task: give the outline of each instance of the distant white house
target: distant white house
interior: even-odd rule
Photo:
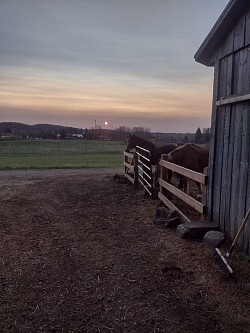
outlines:
[[[72,134],[72,138],[79,139],[83,139],[83,134]]]

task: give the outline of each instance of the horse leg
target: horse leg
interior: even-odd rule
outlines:
[[[183,175],[182,177],[180,174],[179,179],[178,189],[183,189],[184,187],[184,182]]]
[[[158,190],[159,186],[160,170],[159,164],[156,164],[155,169],[154,176],[154,180],[155,186]]]
[[[167,182],[170,183],[171,183],[171,181],[173,174],[172,170],[169,170],[168,168],[167,175]]]
[[[188,187],[188,183],[187,178],[182,176],[181,179],[182,177],[183,189],[184,193],[188,193],[188,189],[189,191]]]
[[[202,188],[200,183],[198,182],[196,182],[196,183],[198,190],[197,200],[201,201],[202,197]]]

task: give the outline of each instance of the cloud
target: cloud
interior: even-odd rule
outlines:
[[[94,0],[90,1],[80,0],[67,1],[63,0],[12,0],[1,2],[0,19],[1,46],[0,51],[1,90],[0,95],[2,106],[0,113],[2,119],[28,119],[32,121],[36,119],[53,120],[77,125],[81,119],[101,118],[106,115],[113,118],[115,126],[136,122],[140,126],[151,124],[152,129],[160,128],[167,119],[172,125],[176,120],[182,130],[184,118],[186,126],[193,127],[194,118],[202,122],[209,121],[212,84],[212,70],[194,62],[193,55],[212,25],[219,14],[218,7],[224,8],[226,0],[201,1],[197,0],[158,0],[153,3],[149,0]],[[214,15],[208,16],[208,11]]]

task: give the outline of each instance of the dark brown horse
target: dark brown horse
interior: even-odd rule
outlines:
[[[188,144],[183,145],[178,147],[170,152],[164,159],[168,160],[168,161],[188,169],[198,172],[203,173],[204,168],[208,166],[209,152],[209,151],[208,147],[203,147],[193,144],[188,143]],[[185,177],[183,177],[183,183],[184,191],[187,191],[187,182]],[[197,186],[200,193],[201,193],[201,188],[199,183],[197,183]],[[178,187],[182,187],[180,183]]]
[[[138,146],[150,151],[151,159],[151,165],[156,165],[158,164],[162,154],[168,154],[174,149],[177,147],[175,144],[168,144],[162,145],[158,147],[153,143],[140,137],[134,135],[130,135],[129,137],[127,146],[126,151],[130,151]]]

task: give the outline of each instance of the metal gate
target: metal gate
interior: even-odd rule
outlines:
[[[151,155],[150,151],[138,146],[136,146],[137,167],[138,169],[138,180],[140,183],[151,197],[153,197],[154,193],[154,180],[151,162]]]

